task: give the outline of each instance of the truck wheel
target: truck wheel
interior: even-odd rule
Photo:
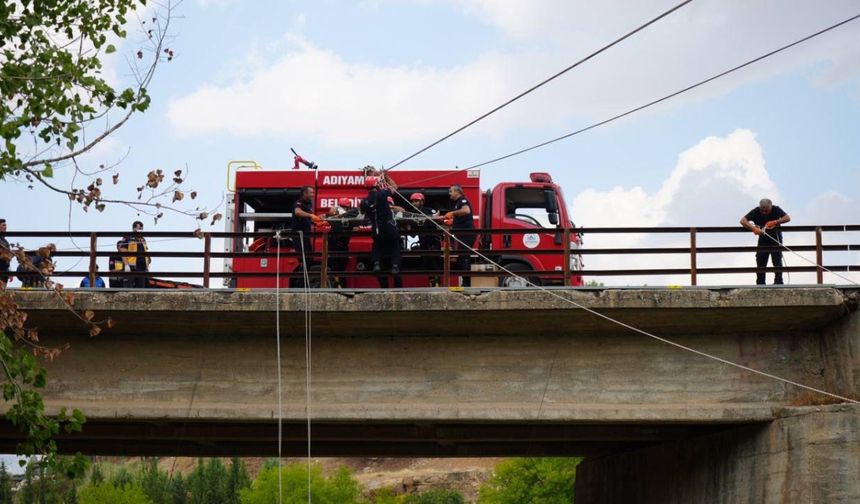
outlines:
[[[537,285],[541,285],[539,278],[526,276],[525,273],[533,269],[527,265],[520,263],[509,263],[503,265],[504,268],[520,276],[518,277],[507,275],[501,276],[499,284],[501,287],[512,288],[521,288],[530,287],[532,284]],[[528,283],[524,280],[528,280],[531,284]]]
[[[320,276],[321,267],[318,265],[313,265],[309,270],[309,287],[312,289],[317,289],[321,287],[319,274]],[[298,278],[292,278],[290,281],[290,288],[299,289],[304,288],[305,284],[303,276]],[[302,273],[302,267],[300,267],[295,270],[296,273]],[[331,288],[331,278],[325,287],[326,288]]]
[[[321,270],[321,266],[316,265],[311,267],[309,271],[310,279],[309,283],[311,289],[325,288],[331,288],[331,276],[325,286],[321,286],[321,280],[320,276]]]

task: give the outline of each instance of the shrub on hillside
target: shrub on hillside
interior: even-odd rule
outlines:
[[[534,504],[571,504],[573,499],[576,465],[583,459],[577,458],[519,458],[502,461],[496,466],[490,479],[482,485],[479,491],[479,504],[518,504],[527,502]]]
[[[359,504],[361,500],[360,487],[346,468],[341,468],[328,478],[324,477],[320,465],[313,465],[310,472],[312,501],[316,504]],[[250,489],[241,490],[241,504],[270,504],[278,501],[278,476],[277,467],[267,466],[262,469],[252,484]],[[304,504],[308,502],[308,472],[306,464],[293,464],[282,469],[282,504]]]
[[[404,498],[403,504],[464,504],[464,499],[461,493],[454,490],[440,489],[433,489],[422,493],[409,495]]]
[[[80,489],[77,500],[78,504],[153,504],[151,500],[145,495],[143,489],[137,484],[128,484],[122,487],[116,487],[109,483],[102,482],[94,485],[89,485]]]

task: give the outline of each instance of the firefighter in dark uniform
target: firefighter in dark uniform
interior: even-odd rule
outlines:
[[[441,258],[437,256],[430,256],[431,251],[441,251],[441,240],[439,234],[418,234],[418,250],[429,255],[421,257],[421,269],[429,271],[438,271],[441,267]],[[416,208],[418,212],[432,219],[437,217],[438,213],[435,209],[426,206],[425,197],[421,192],[415,192],[410,197],[410,202]],[[416,227],[421,231],[434,231],[439,229],[430,221]],[[431,286],[435,286],[439,285],[439,278],[435,275],[431,275],[429,281]]]
[[[323,222],[322,218],[313,212],[313,204],[315,192],[313,186],[302,186],[300,196],[294,204],[292,217],[291,230],[296,233],[301,232],[301,237],[297,236],[293,240],[295,251],[299,254],[298,261],[304,265],[302,254],[308,255],[312,253],[312,241],[310,236],[312,224],[318,224]]]
[[[348,219],[356,218],[359,213],[358,208],[354,207],[350,198],[346,197],[341,197],[338,201],[337,205],[331,208],[328,215],[332,218],[327,221],[331,226],[331,233],[328,238],[328,244],[329,252],[342,253],[348,252],[353,225]],[[329,267],[334,275],[334,287],[339,288],[345,287],[345,279],[338,277],[336,273],[345,271],[349,258],[347,255],[340,257],[335,256],[329,259]]]
[[[462,186],[455,184],[449,188],[449,194],[452,204],[452,211],[447,212],[444,217],[446,221],[451,223],[453,236],[456,238],[452,244],[453,249],[459,252],[456,266],[458,270],[465,272],[470,271],[470,252],[469,247],[473,247],[477,236],[474,232],[474,226],[471,205],[463,193]],[[463,273],[461,286],[466,287],[471,286],[471,279],[468,273]]]
[[[401,259],[399,230],[394,218],[388,199],[398,187],[391,180],[386,178],[386,182],[392,189],[384,188],[380,187],[381,180],[374,176],[365,177],[365,186],[369,191],[368,195],[361,203],[361,211],[368,219],[371,226],[373,243],[372,248],[372,254],[373,272],[382,272],[383,261],[391,264],[391,273],[394,277],[394,287],[402,287],[402,281],[400,274]],[[381,288],[388,288],[388,283],[387,277],[380,275],[378,279]]]
[[[773,205],[771,200],[765,198],[760,201],[759,206],[753,209],[741,218],[740,222],[742,226],[748,229],[758,236],[756,256],[756,268],[766,268],[769,256],[775,269],[782,268],[782,250],[769,251],[761,248],[778,246],[782,244],[782,234],[779,226],[790,221],[791,217],[778,206]],[[766,284],[766,273],[757,271],[755,284],[762,285]],[[775,285],[783,285],[782,271],[776,271],[774,281]]]

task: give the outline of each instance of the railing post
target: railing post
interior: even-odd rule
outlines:
[[[691,285],[696,287],[697,283],[697,267],[696,234],[696,228],[694,227],[690,229],[690,253],[691,275]]]
[[[823,260],[822,231],[821,227],[817,227],[815,232],[816,242],[816,257],[817,271],[816,269],[817,283],[819,284],[823,284]]]
[[[329,256],[328,238],[326,233],[323,233],[322,240],[322,252],[321,263],[320,276],[321,274],[320,283],[320,287],[324,288],[328,286],[328,279],[329,275],[328,268],[328,254]]]
[[[204,235],[204,256],[203,283],[205,288],[210,288],[211,254],[211,233],[207,232]]]
[[[443,277],[444,287],[451,287],[450,276],[451,272],[450,269],[451,247],[450,235],[447,233],[445,233],[444,238],[444,248],[443,271]]]
[[[570,233],[570,229],[566,226],[563,232],[563,244],[564,248],[563,261],[564,281],[564,285],[567,286],[571,285],[571,268],[570,264],[571,260]]]
[[[90,235],[90,253],[89,270],[88,268],[89,284],[90,288],[96,288],[96,270],[97,264],[96,260],[97,244],[97,235],[94,231]]]

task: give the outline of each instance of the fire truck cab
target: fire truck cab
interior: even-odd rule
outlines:
[[[411,210],[407,198],[416,191],[425,195],[425,205],[443,214],[452,208],[447,189],[454,184],[460,185],[466,198],[470,201],[475,229],[497,229],[494,233],[480,233],[475,247],[486,251],[487,257],[539,285],[564,285],[564,258],[563,229],[573,227],[561,189],[547,173],[532,173],[527,182],[503,182],[482,193],[480,186],[480,172],[476,170],[394,170],[387,175],[399,185],[395,205]],[[228,165],[227,232],[254,232],[255,239],[228,239],[225,243],[227,252],[295,252],[291,241],[275,239],[277,230],[289,230],[292,222],[292,210],[304,186],[315,187],[314,213],[325,217],[341,197],[348,197],[356,208],[367,195],[362,170],[265,170],[255,163],[246,163],[232,174]],[[252,274],[279,271],[283,276],[301,269],[301,259],[292,255],[280,258],[279,265],[274,257],[239,257],[225,260],[225,271]],[[370,270],[371,237],[366,233],[355,233],[350,242],[346,272]],[[401,269],[404,288],[430,286],[428,274],[409,274],[422,269],[420,257],[404,257]],[[228,286],[238,288],[274,288],[276,279],[270,277],[240,276],[229,281]],[[576,252],[580,244],[579,235],[570,232],[571,285],[582,285],[580,256]],[[346,286],[352,288],[378,288],[376,277],[364,275],[345,277]],[[500,273],[499,285],[509,287],[527,285],[520,278]],[[402,235],[402,249],[407,252],[418,240],[407,232]],[[557,275],[529,277],[528,271],[558,271]],[[321,268],[319,255],[309,263],[312,276]],[[312,243],[313,252],[322,250],[322,236],[317,236]],[[295,282],[282,277],[280,288],[296,286]],[[360,223],[353,230],[362,231],[370,229]],[[310,284],[319,287],[319,274]],[[485,262],[474,256],[472,263]],[[452,285],[458,278],[452,274]]]

